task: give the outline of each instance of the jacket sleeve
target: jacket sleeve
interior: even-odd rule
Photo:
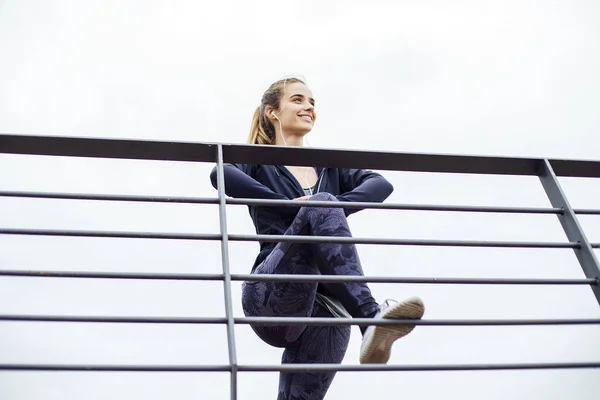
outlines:
[[[286,196],[279,194],[252,178],[252,166],[247,164],[234,164],[224,163],[224,170],[225,192],[229,197],[240,198],[275,199],[287,199]],[[215,166],[210,175],[211,182],[214,188],[218,190],[217,179],[217,167]]]
[[[387,199],[394,189],[392,184],[381,175],[372,171],[359,169],[339,169],[340,188],[341,194],[336,196],[337,200],[349,202],[376,202],[380,203]],[[345,211],[346,217],[362,209],[352,209],[346,208]]]
[[[243,164],[233,164],[225,163],[224,168],[225,194],[229,196],[236,198],[276,199],[277,200],[290,200],[284,195],[275,192],[252,177],[253,169],[253,165]],[[268,208],[278,213],[283,217],[291,221],[296,215],[300,208],[296,207],[273,206]],[[210,175],[211,182],[214,188],[218,189],[217,180],[217,168],[214,167]]]

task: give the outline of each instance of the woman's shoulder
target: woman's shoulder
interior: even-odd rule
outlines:
[[[249,174],[253,172],[257,169],[255,164],[235,163],[226,163],[246,173],[247,174]]]
[[[277,173],[275,167],[271,165],[255,164],[232,164],[242,171],[248,175],[256,179],[260,176],[268,175]]]

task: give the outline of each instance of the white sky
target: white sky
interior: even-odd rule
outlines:
[[[389,1],[219,2],[165,1],[0,1],[0,132],[8,133],[244,143],[252,113],[267,85],[290,73],[303,73],[316,96],[319,121],[309,140],[313,146],[419,152],[600,159],[600,74],[600,3],[593,1]],[[225,326],[182,326],[27,323],[0,323],[0,363],[227,364]],[[0,282],[0,313],[96,315],[224,316],[221,283],[66,280],[2,278]],[[596,370],[374,373],[338,373],[327,400],[370,397],[424,399],[596,399],[600,390],[600,373]],[[550,327],[419,327],[395,346],[391,364],[548,362],[600,361],[600,326]],[[0,190],[216,196],[207,178],[211,165],[139,161],[115,161],[0,155]],[[0,236],[0,267],[14,269],[220,273],[219,243]],[[584,277],[571,250],[524,250],[358,246],[367,275],[451,277]],[[379,300],[417,294],[427,302],[427,319],[600,317],[597,303],[588,287],[525,287],[373,284],[371,289]],[[229,374],[0,372],[0,398],[14,400],[126,399],[228,399]],[[0,227],[95,229],[182,232],[217,232],[218,218],[215,206],[83,202],[0,198]],[[565,237],[555,217],[535,215],[484,215],[370,210],[349,218],[355,236],[414,238],[565,241]],[[501,177],[383,172],[397,189],[388,201],[487,205],[550,206],[536,177]],[[236,329],[239,364],[278,364],[281,351],[262,343],[245,325]],[[276,398],[277,373],[241,373],[239,399]],[[561,179],[574,207],[600,208],[600,181],[581,179]],[[258,247],[253,243],[230,243],[232,272],[248,273]],[[254,233],[246,208],[230,206],[228,218],[231,233]],[[599,217],[579,217],[591,241],[600,242]],[[344,364],[357,364],[360,335],[355,327]],[[239,282],[234,284],[234,312],[241,317]]]

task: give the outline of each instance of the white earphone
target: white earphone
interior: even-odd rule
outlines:
[[[305,173],[304,176],[304,180],[309,191],[311,196],[314,194],[312,188],[308,183],[307,176],[310,167],[306,167]],[[281,126],[281,122],[273,110],[270,114],[277,119],[280,125],[280,133],[285,146],[287,147],[287,144],[284,136],[283,135],[283,129]],[[317,191],[318,193],[318,189],[317,187]]]

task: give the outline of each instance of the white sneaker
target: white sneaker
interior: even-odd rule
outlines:
[[[391,347],[396,340],[408,334],[414,329],[414,325],[385,325],[375,326],[371,325],[367,329],[363,338],[360,353],[360,364],[371,363],[385,364],[389,360],[391,353]],[[374,319],[421,319],[424,313],[424,305],[421,299],[417,297],[411,297],[400,303],[393,300],[387,300],[379,306],[379,312],[375,315]]]

